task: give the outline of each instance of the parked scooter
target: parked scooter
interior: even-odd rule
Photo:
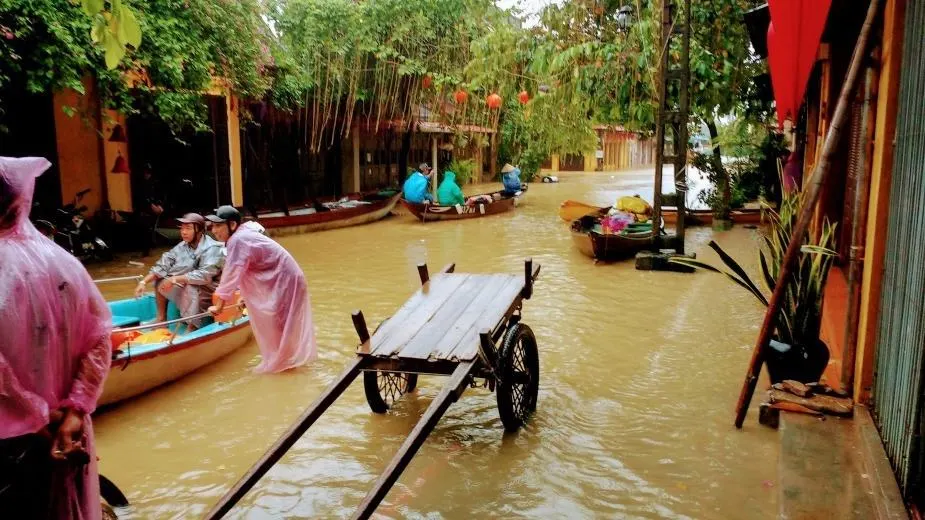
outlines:
[[[83,197],[92,190],[86,189],[77,193],[73,203],[69,203],[57,209],[53,217],[47,218],[36,218],[33,222],[42,233],[51,238],[60,246],[82,261],[94,260],[107,261],[112,259],[112,251],[106,243],[96,235],[85,216],[88,207],[80,204]]]

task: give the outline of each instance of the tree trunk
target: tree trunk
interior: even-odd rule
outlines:
[[[718,184],[716,188],[720,193],[720,202],[719,207],[713,207],[714,218],[729,219],[731,200],[731,185],[729,175],[723,166],[720,147],[718,143],[718,132],[714,118],[708,118],[706,122],[711,138],[713,166],[719,180]]]

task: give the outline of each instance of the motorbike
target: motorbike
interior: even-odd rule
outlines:
[[[112,252],[109,246],[93,230],[85,215],[87,207],[80,202],[91,190],[87,188],[77,193],[73,202],[58,208],[50,218],[35,218],[34,223],[39,230],[60,246],[82,261],[94,260],[107,261],[112,259]],[[34,206],[33,215],[39,213]]]

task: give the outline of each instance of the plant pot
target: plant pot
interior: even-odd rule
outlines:
[[[813,343],[806,345],[800,345],[792,346],[772,339],[765,357],[771,384],[787,380],[794,380],[804,383],[810,383],[819,381],[828,363],[830,355],[828,347],[822,340],[818,339]]]
[[[714,217],[712,223],[712,229],[715,231],[726,231],[732,229],[733,225],[733,221],[730,219],[722,219]]]

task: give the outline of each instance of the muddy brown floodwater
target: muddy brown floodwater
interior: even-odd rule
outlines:
[[[414,264],[426,260],[433,270],[453,261],[461,272],[522,272],[525,256],[543,265],[533,298],[524,305],[524,320],[536,333],[540,350],[541,376],[538,411],[525,430],[504,436],[493,395],[484,389],[470,389],[453,405],[378,510],[378,518],[773,518],[777,516],[778,434],[757,424],[754,409],[742,431],[733,428],[733,409],[763,312],[753,297],[718,275],[640,272],[630,262],[596,265],[573,248],[566,225],[557,218],[558,203],[567,198],[608,205],[618,195],[638,193],[651,199],[651,172],[561,174],[559,184],[532,184],[524,205],[512,213],[483,219],[422,224],[411,217],[391,217],[375,224],[280,239],[305,270],[311,291],[321,359],[312,365],[279,375],[253,375],[259,357],[254,343],[206,368],[103,413],[95,419],[101,471],[125,490],[133,506],[122,514],[127,518],[188,518],[201,516],[352,360],[357,339],[350,318],[351,310],[362,309],[371,328],[395,311],[419,285]],[[232,511],[231,518],[342,518],[351,515],[445,380],[429,376],[387,416],[370,413],[358,381]],[[739,227],[721,234],[699,227],[688,230],[687,248],[705,260],[716,261],[706,244],[713,237],[755,273],[757,232]],[[94,277],[127,275],[141,270],[125,263],[90,268]],[[103,287],[108,299],[128,297],[130,284]]]

